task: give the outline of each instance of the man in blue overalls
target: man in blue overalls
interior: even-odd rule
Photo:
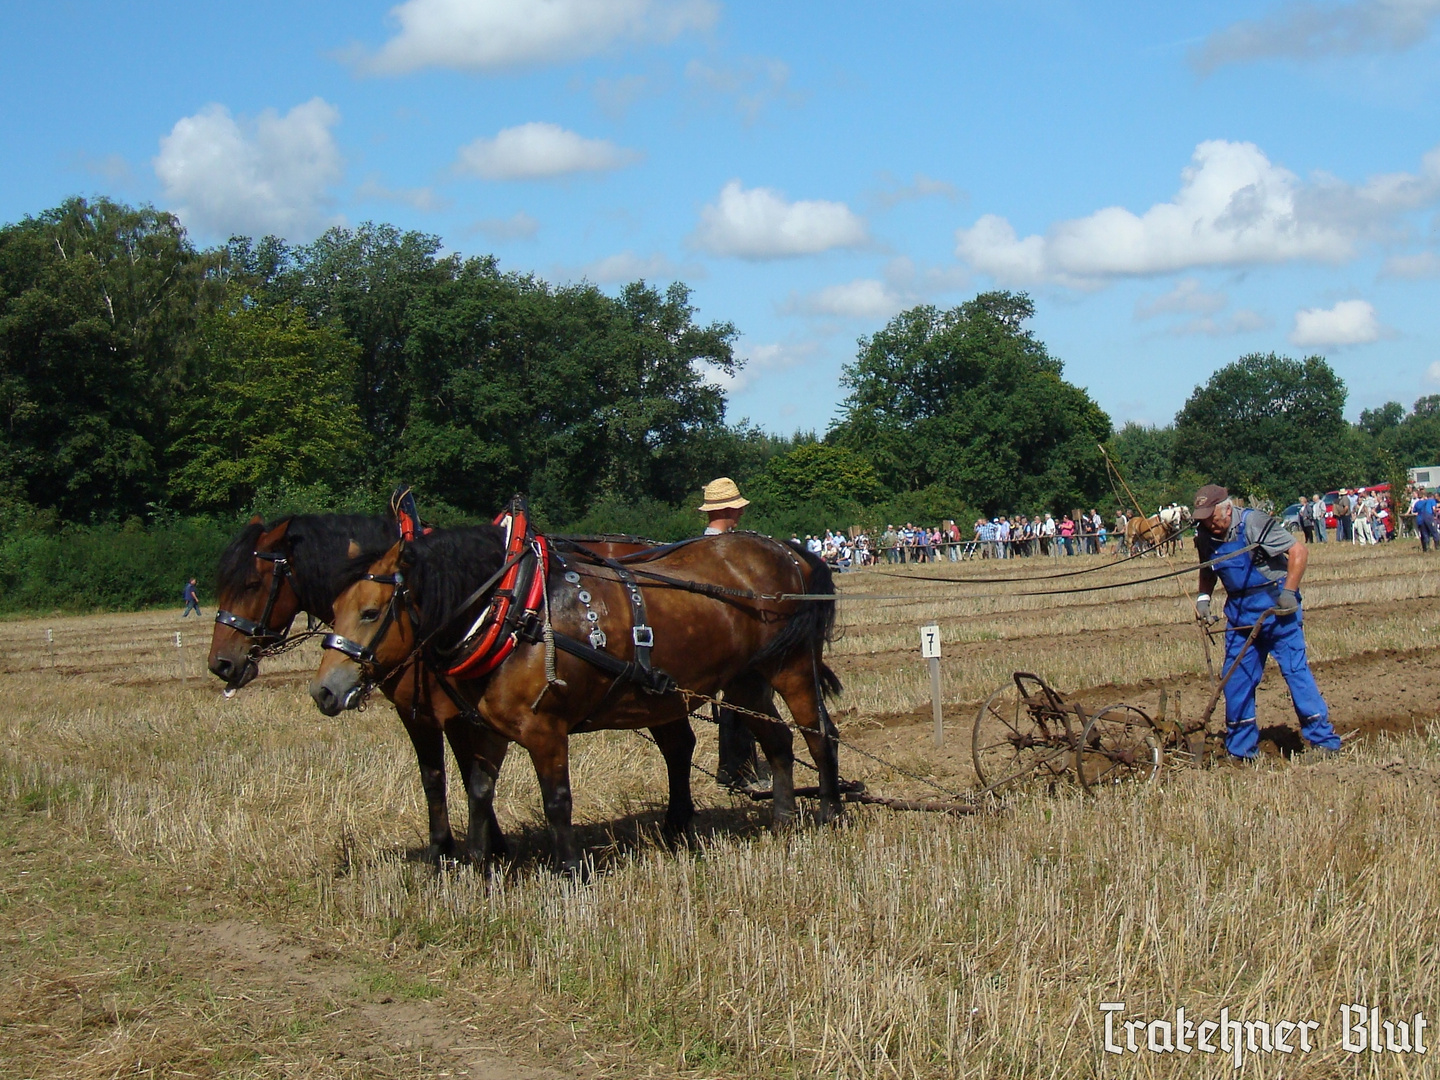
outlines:
[[[1198,524],[1195,541],[1202,564],[1233,553],[1234,557],[1200,569],[1197,615],[1212,623],[1210,595],[1218,579],[1226,588],[1224,613],[1227,620],[1225,670],[1230,669],[1258,618],[1274,608],[1255,640],[1235,668],[1224,688],[1227,721],[1226,746],[1231,755],[1245,760],[1257,756],[1259,732],[1256,720],[1256,694],[1267,656],[1273,655],[1285,677],[1305,740],[1321,752],[1334,753],[1342,746],[1329,721],[1328,709],[1308,665],[1299,588],[1309,557],[1305,544],[1267,514],[1250,508],[1235,511],[1225,488],[1210,484],[1197,491],[1192,515]]]

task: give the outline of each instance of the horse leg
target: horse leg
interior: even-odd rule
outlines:
[[[769,681],[780,693],[800,728],[819,774],[820,820],[828,823],[839,817],[842,811],[839,789],[837,735],[824,704],[817,682],[815,664],[819,662],[806,654],[796,656]]]
[[[572,811],[573,807],[568,766],[568,737],[563,733],[547,737],[545,745],[530,745],[529,749],[541,789],[545,815],[551,831],[557,865],[566,874],[576,878],[581,874],[582,866],[575,845],[572,826]]]
[[[425,714],[407,715],[411,710],[403,710],[401,717],[415,751],[427,804],[429,823],[429,841],[426,854],[428,861],[435,862],[454,855],[455,843],[448,816],[444,759],[445,744],[441,729]]]
[[[772,797],[772,828],[778,831],[793,822],[796,811],[793,770],[794,761],[793,738],[790,728],[779,719],[774,707],[771,687],[758,672],[747,672],[725,686],[725,702],[748,711],[738,714],[759,744],[769,767]],[[771,714],[775,720],[765,720],[754,712]]]
[[[468,795],[469,807],[466,846],[469,858],[483,865],[493,857],[504,857],[508,852],[504,836],[494,812],[494,795],[499,771],[508,747],[508,741],[487,727],[481,727],[457,719],[448,724],[446,730]]]
[[[695,811],[691,793],[690,776],[696,737],[687,718],[649,729],[666,762],[669,785],[669,800],[663,829],[666,839],[673,841],[689,834]]]

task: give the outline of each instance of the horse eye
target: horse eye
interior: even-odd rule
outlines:
[[[373,622],[377,620],[380,613],[378,608],[370,608],[362,611],[360,617],[361,622]]]

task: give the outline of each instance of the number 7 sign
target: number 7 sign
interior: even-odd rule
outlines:
[[[920,628],[922,659],[939,658],[941,654],[940,647],[940,629],[938,625],[932,624]]]

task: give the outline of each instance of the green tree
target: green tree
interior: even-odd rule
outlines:
[[[1324,491],[1344,483],[1356,483],[1356,447],[1343,416],[1347,388],[1322,357],[1314,356],[1297,360],[1272,354],[1250,354],[1218,370],[1203,386],[1197,387],[1176,418],[1174,459],[1177,467],[1187,468],[1238,493],[1272,500],[1281,507],[1302,492]]]
[[[1378,437],[1383,433],[1398,427],[1405,417],[1405,410],[1400,403],[1391,401],[1374,409],[1362,410],[1358,426],[1372,436]]]
[[[1098,498],[1108,488],[1097,444],[1110,437],[1110,420],[1083,390],[1063,380],[1063,366],[1024,325],[1035,311],[1026,295],[991,291],[947,312],[925,305],[899,314],[881,331],[861,340],[858,358],[845,368],[841,384],[851,391],[842,406],[844,415],[826,439],[871,458],[881,482],[895,492],[915,491],[935,485],[962,493],[969,503],[988,512],[1069,507]]]
[[[811,442],[771,459],[756,490],[778,507],[791,508],[807,502],[831,504],[846,502],[870,503],[883,492],[873,465],[866,457],[843,446]]]
[[[296,308],[247,306],[235,289],[229,303],[204,321],[186,390],[171,422],[169,491],[178,502],[193,509],[238,511],[251,505],[263,488],[338,490],[354,478],[363,439],[359,413],[352,399],[357,348],[337,327],[313,324]]]
[[[1129,421],[1115,434],[1109,445],[1112,458],[1145,513],[1154,513],[1157,508],[1173,502],[1188,502],[1203,479],[1191,471],[1176,469],[1174,462],[1175,430],[1172,424],[1161,427],[1149,426]],[[1124,488],[1117,483],[1118,497],[1128,512],[1134,510],[1124,493]]]
[[[181,380],[197,323],[213,290],[206,273],[213,261],[197,253],[174,216],[149,208],[133,209],[106,199],[72,199],[42,215],[0,229],[0,469],[7,487],[37,507],[54,507],[67,520],[117,520],[145,512],[148,505],[164,496],[165,486],[159,460],[174,392]]]

